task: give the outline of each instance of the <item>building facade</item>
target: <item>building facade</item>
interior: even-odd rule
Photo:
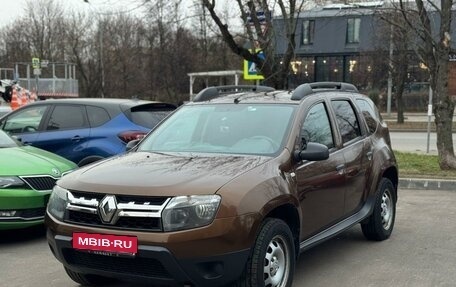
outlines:
[[[380,90],[386,89],[388,76],[389,54],[390,44],[391,27],[378,17],[378,12],[384,9],[382,2],[374,2],[356,6],[339,4],[322,7],[300,13],[297,20],[295,58],[292,62],[292,72],[289,78],[289,86],[292,88],[302,83],[318,81],[341,81],[353,83],[362,91],[375,89]],[[411,92],[427,90],[429,75],[425,67],[417,58],[411,49],[409,66],[407,76],[406,90]],[[287,41],[283,33],[283,20],[279,18],[274,18],[274,25],[276,36],[276,54],[283,54],[286,48]],[[456,40],[456,35],[451,38]]]

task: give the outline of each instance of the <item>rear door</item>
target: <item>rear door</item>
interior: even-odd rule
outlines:
[[[344,173],[346,177],[345,191],[345,203],[344,212],[345,216],[349,216],[357,211],[361,208],[366,187],[366,174],[369,164],[367,147],[369,146],[369,138],[364,134],[365,132],[361,127],[360,122],[353,103],[349,98],[331,99],[331,105],[334,111],[343,146],[342,150],[345,162]]]
[[[34,146],[53,152],[77,163],[87,143],[87,140],[90,134],[90,130],[84,106],[75,104],[56,104],[53,107],[45,121],[42,131],[35,142]]]

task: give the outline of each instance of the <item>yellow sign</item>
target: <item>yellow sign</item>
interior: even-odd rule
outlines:
[[[32,58],[32,67],[35,69],[39,69],[40,67],[40,59],[38,58]]]
[[[264,78],[264,76],[259,73],[256,68],[256,64],[255,63],[250,61],[244,60],[244,79],[247,80],[263,80]],[[265,59],[265,56],[263,52],[259,49],[257,49],[256,52],[260,58]]]

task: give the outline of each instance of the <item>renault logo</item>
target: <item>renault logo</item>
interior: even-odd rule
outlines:
[[[115,196],[111,195],[106,195],[101,201],[98,208],[99,212],[101,218],[104,223],[115,224],[115,223],[113,219],[117,212],[117,204]]]

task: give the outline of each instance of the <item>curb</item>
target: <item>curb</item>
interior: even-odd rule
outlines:
[[[407,178],[399,179],[399,188],[402,189],[425,190],[433,190],[452,191],[456,191],[456,180],[434,179],[421,179]]]

